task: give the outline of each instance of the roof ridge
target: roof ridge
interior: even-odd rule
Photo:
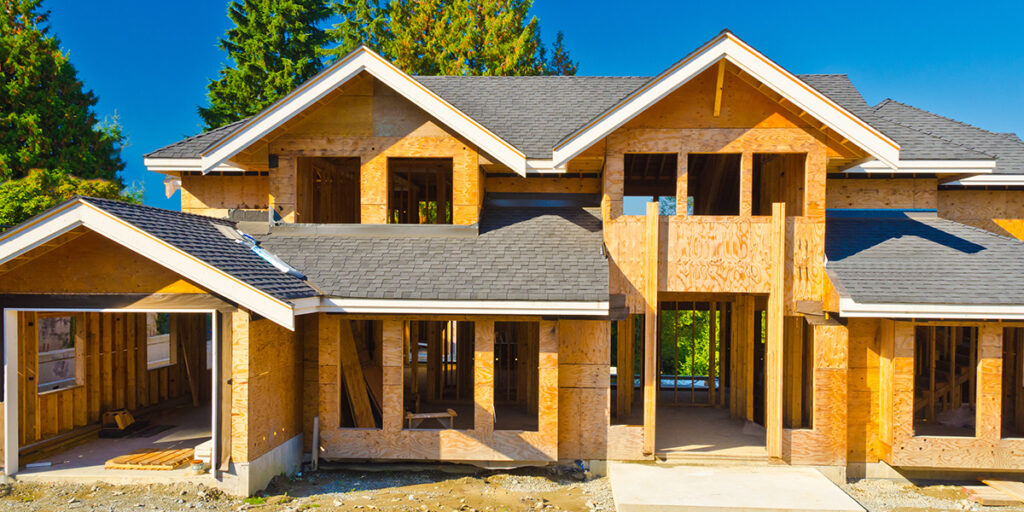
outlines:
[[[414,79],[418,80],[422,78],[439,78],[494,79],[546,79],[550,78],[559,79],[579,79],[600,78],[623,79],[650,79],[652,76],[632,75],[411,75]]]
[[[950,139],[921,129],[917,127],[908,125],[889,116],[884,115],[876,109],[880,106],[889,102],[902,105],[902,103],[887,98],[871,109],[873,114],[884,120],[905,128],[942,141],[994,159],[998,159],[998,155],[994,155],[986,151],[976,147],[959,142]]]
[[[1013,133],[1011,132],[994,132],[969,123],[946,116],[918,107],[901,102],[890,98],[886,98],[875,107],[871,107],[874,110],[881,105],[890,103],[902,106],[935,117],[959,124],[960,125],[995,135],[1000,135],[1004,133]]]
[[[794,75],[799,77],[806,76],[824,76],[828,77],[841,76],[845,76],[849,77],[847,73],[799,73]]]

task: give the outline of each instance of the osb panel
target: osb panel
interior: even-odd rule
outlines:
[[[403,332],[403,320],[383,320],[383,359],[385,374],[383,414],[384,426],[383,430],[344,428],[322,424],[323,457],[331,459],[364,459],[475,461],[554,461],[557,457],[559,415],[561,411],[559,405],[557,335],[559,331],[555,321],[542,321],[540,327],[539,350],[538,428],[537,432],[497,431],[493,430],[493,362],[494,320],[476,318],[475,323],[474,350],[474,397],[475,407],[474,430],[402,430],[402,392],[401,375]],[[336,373],[330,376],[321,376],[321,411],[325,401],[324,389],[330,390],[338,378]],[[333,346],[326,349],[321,345],[321,357],[333,357]],[[337,394],[331,394],[328,399],[335,400]]]
[[[55,248],[40,248],[26,254],[25,258],[9,262],[0,268],[0,293],[182,293],[199,294],[205,292],[164,267],[135,252],[92,231],[87,231],[77,237],[67,235],[55,241],[70,240]],[[4,273],[3,269],[12,269]]]
[[[558,352],[560,365],[579,364],[601,365],[608,366],[610,362],[610,323],[606,321],[576,320],[560,320],[558,325],[559,343]]]
[[[643,455],[643,428],[639,426],[619,425],[609,425],[607,435],[607,452],[605,458],[609,460],[645,460],[649,458]]]
[[[269,202],[269,186],[270,180],[268,176],[210,175],[203,176],[195,175],[181,176],[181,211],[188,213],[202,214],[211,210],[242,209],[267,209]]]
[[[667,243],[662,245],[665,257],[659,259],[659,291],[698,292],[765,293],[769,292],[769,276],[770,222],[765,218],[721,217],[690,217],[675,216],[667,218]]]
[[[485,188],[486,192],[507,193],[567,193],[596,194],[601,192],[600,178],[548,178],[496,177],[486,177]]]
[[[929,209],[936,209],[938,202],[938,189],[937,180],[932,178],[919,178],[915,179],[827,179],[826,208]]]
[[[593,458],[605,458],[610,412],[610,323],[605,321],[561,320],[558,324],[559,343],[558,347],[559,373],[558,399],[559,403],[558,457],[562,459]]]
[[[896,322],[894,341],[894,398],[893,403],[894,425],[892,454],[890,463],[895,466],[930,468],[988,469],[993,470],[1018,469],[1024,465],[1024,439],[1000,439],[1002,377],[1001,372],[1002,328],[999,324],[983,323],[973,324],[979,329],[979,364],[976,403],[976,437],[915,436],[913,429],[913,368],[914,324],[910,322]]]
[[[813,330],[815,355],[813,407],[813,430],[786,430],[784,434],[784,456],[788,456],[792,464],[842,465],[846,463],[849,433],[847,421],[849,396],[848,389],[849,378],[848,361],[848,332],[846,327],[841,325],[832,326],[814,325]]]
[[[608,388],[610,384],[610,373],[608,365],[578,364],[562,364],[559,368],[559,386],[564,387],[589,388],[594,388],[601,389]]]
[[[819,219],[824,216],[827,157],[825,143],[800,128],[715,128],[703,129],[627,128],[623,127],[610,134],[607,139],[608,151],[602,185],[602,213],[606,222],[622,215],[624,167],[624,153],[678,152],[677,211],[686,212],[687,172],[686,153],[742,153],[745,172],[741,173],[741,215],[749,215],[751,195],[751,153],[806,153],[804,190],[804,216]]]
[[[250,401],[251,391],[249,387],[250,372],[249,343],[249,336],[250,318],[248,312],[237,310],[229,314],[224,315],[226,324],[230,326],[231,362],[231,442],[230,451],[232,462],[239,463],[249,461],[250,420]]]
[[[260,319],[249,323],[248,350],[249,364],[248,387],[248,403],[259,405],[251,407],[248,413],[248,456],[251,460],[268,452],[301,432],[301,346],[296,334],[266,319]],[[243,398],[233,395],[238,401]]]
[[[940,190],[938,194],[938,216],[988,230],[998,234],[1024,239],[1024,190]]]

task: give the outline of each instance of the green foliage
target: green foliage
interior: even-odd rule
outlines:
[[[142,199],[142,192],[136,190],[124,191],[119,183],[100,179],[83,179],[70,175],[68,171],[61,169],[37,169],[32,171],[25,177],[0,183],[0,226],[8,226],[17,224],[54,206],[75,196],[86,196],[140,203]]]
[[[328,41],[328,34],[319,25],[331,15],[325,0],[233,0],[228,9],[228,15],[234,25],[220,41],[219,46],[226,51],[233,64],[222,69],[218,80],[211,80],[208,86],[209,107],[199,107],[199,113],[209,130],[252,115],[262,110],[319,72],[322,66],[320,50]]]
[[[86,179],[101,178],[120,184],[116,173],[125,166],[119,155],[125,138],[116,121],[101,125],[92,111],[98,99],[92,92],[85,90],[66,54],[60,50],[58,39],[50,33],[47,24],[49,13],[41,8],[41,0],[4,0],[0,7],[0,182],[26,177],[32,169],[62,169]]]
[[[709,311],[673,311],[667,310],[662,312],[662,320],[660,329],[661,345],[661,373],[665,375],[688,375],[707,376],[709,368],[708,350],[709,342]]]
[[[209,107],[200,107],[199,112],[209,130],[258,113],[316,74],[322,67],[321,57],[333,61],[364,45],[379,53],[407,73],[415,75],[575,75],[578,66],[571,58],[564,42],[564,35],[559,32],[550,50],[541,44],[539,22],[528,13],[533,0],[390,0],[329,0],[294,0],[232,0],[228,14],[234,25],[219,42],[232,61],[208,87]],[[339,21],[324,30],[320,24],[333,15]]]
[[[266,504],[266,498],[259,496],[253,496],[243,499],[243,503],[247,505],[262,505]]]

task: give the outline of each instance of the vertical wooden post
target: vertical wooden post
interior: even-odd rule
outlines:
[[[728,342],[730,347],[729,374],[729,406],[731,418],[739,418],[741,414],[739,400],[738,396],[741,383],[738,376],[741,374],[741,368],[739,362],[742,352],[739,342],[739,334],[741,330],[738,319],[742,317],[742,303],[740,298],[736,297],[732,303],[731,321],[732,325]]]
[[[1003,352],[1002,347],[1004,330],[1000,324],[987,322],[977,328],[979,364],[970,370],[978,374],[979,382],[977,386],[975,398],[976,402],[976,437],[996,444],[1001,438],[1002,416],[1002,384]]]
[[[936,351],[936,346],[937,328],[933,327],[928,327],[929,351],[929,380],[928,403],[928,407],[925,412],[926,419],[930,422],[935,421],[936,385],[936,366],[937,362]]]
[[[757,200],[753,196],[752,186],[753,184],[753,153],[746,151],[741,154],[741,171],[739,189],[739,216],[751,216],[753,209],[753,202]]]
[[[491,433],[494,429],[495,418],[494,397],[494,343],[495,339],[494,320],[480,320],[475,322],[474,361],[474,431],[482,433]]]
[[[645,267],[644,299],[646,315],[645,319],[644,354],[645,365],[644,372],[644,419],[643,454],[648,455],[654,454],[655,440],[655,428],[657,388],[657,367],[656,360],[658,331],[657,327],[658,299],[659,228],[658,203],[648,201],[646,210],[644,257]]]
[[[758,313],[756,309],[754,296],[749,295],[742,296],[744,304],[744,315],[741,321],[743,327],[741,340],[743,345],[743,376],[744,386],[741,398],[744,408],[745,418],[749,421],[754,421],[754,388],[755,344],[760,342],[760,331],[755,330],[755,317]]]
[[[403,380],[404,364],[407,353],[404,346],[406,321],[388,319],[379,322],[381,326],[381,358],[383,379],[382,430],[392,432],[401,430],[404,416]]]
[[[214,479],[219,478],[219,465],[215,462],[221,460],[222,442],[222,435],[221,430],[222,420],[221,416],[222,410],[222,385],[221,368],[223,333],[222,329],[223,317],[221,311],[214,311],[211,315],[211,332],[212,336],[211,345],[211,472]],[[89,336],[92,340],[97,341],[95,336]],[[92,317],[93,322],[99,317]],[[90,328],[90,334],[94,332]],[[143,382],[148,381],[144,377]]]
[[[772,212],[771,273],[770,294],[768,300],[767,325],[767,342],[765,362],[766,400],[765,424],[767,433],[767,445],[769,457],[782,458],[783,424],[783,367],[784,307],[785,248],[786,224],[785,203],[773,203]]]
[[[441,365],[440,322],[429,322],[424,324],[427,328],[427,352],[428,352],[426,373],[427,383],[426,397],[430,400],[436,400],[440,398],[438,391],[440,389]]]
[[[676,192],[676,215],[683,216],[688,215],[688,153],[681,152],[677,154],[677,169]]]

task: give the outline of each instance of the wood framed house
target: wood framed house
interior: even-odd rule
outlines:
[[[165,413],[200,418],[202,447],[216,482],[232,492],[250,493],[306,459],[457,462],[502,466],[578,460],[770,460],[868,472],[882,463],[905,469],[1024,470],[1024,257],[1024,143],[1015,135],[990,132],[889,100],[871,108],[845,75],[793,75],[726,30],[656,77],[412,77],[367,49],[357,50],[254,117],[186,139],[148,154],[144,163],[181,191],[181,212],[79,197],[0,235],[0,306],[4,311],[4,468],[14,478],[53,477],[57,469],[25,468],[24,463],[95,437],[105,412],[126,408],[140,418]],[[165,317],[167,337],[153,329]]]

